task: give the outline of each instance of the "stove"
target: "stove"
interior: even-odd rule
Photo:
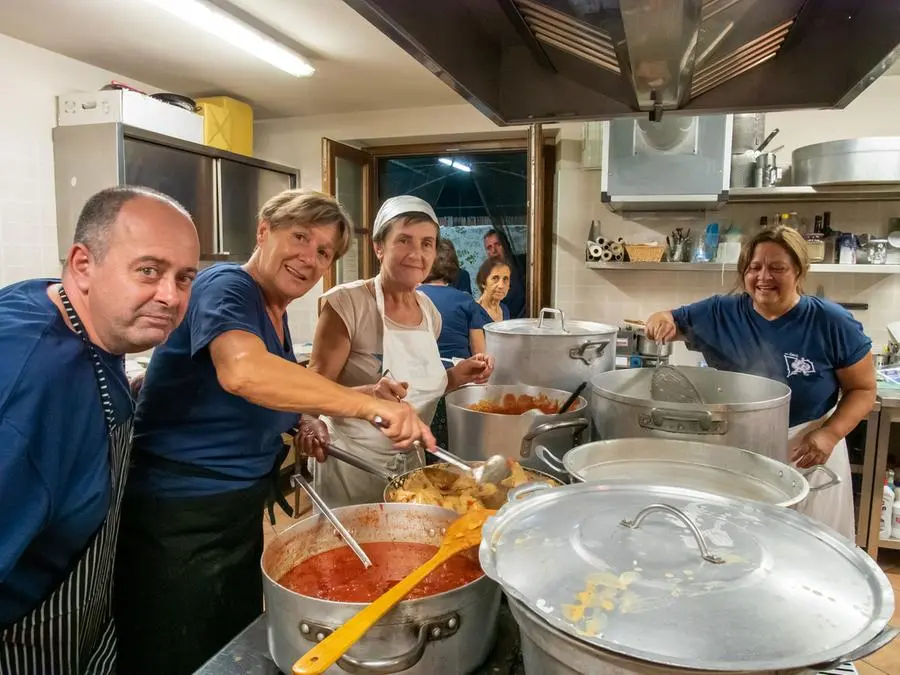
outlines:
[[[252,623],[193,675],[284,675],[270,658],[267,645],[266,624],[267,619],[264,613]],[[505,601],[501,603],[499,615],[497,636],[494,648],[486,662],[471,675],[525,675],[521,655],[518,629]],[[818,675],[859,675],[853,664],[847,663],[828,671],[823,671]]]

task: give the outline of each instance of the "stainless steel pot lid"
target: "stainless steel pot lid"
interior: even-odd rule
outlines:
[[[500,583],[506,592],[528,605],[553,626],[592,646],[636,658],[675,667],[720,671],[766,671],[797,668],[841,658],[878,635],[893,613],[893,593],[885,576],[870,558],[845,539],[790,509],[677,488],[613,485],[580,484],[547,490],[537,490],[504,507],[485,526],[479,557],[485,573]]]
[[[530,335],[559,336],[590,336],[611,334],[615,335],[619,332],[617,327],[605,324],[586,321],[566,319],[564,313],[560,310],[549,308],[543,308],[538,319],[514,319],[488,324],[484,327],[486,331],[501,334]]]

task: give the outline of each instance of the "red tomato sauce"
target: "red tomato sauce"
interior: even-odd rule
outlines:
[[[378,542],[360,544],[374,565],[366,570],[350,548],[345,546],[320,553],[301,562],[279,580],[280,585],[303,595],[333,601],[361,603],[371,602],[395,585],[415,569],[431,558],[439,548],[428,544],[399,542]],[[478,563],[465,555],[457,555],[444,563],[425,578],[405,599],[413,599],[434,595],[457,588],[481,577],[483,573]]]

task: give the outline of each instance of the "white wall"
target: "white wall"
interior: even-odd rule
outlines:
[[[0,286],[31,277],[59,275],[53,168],[52,128],[56,125],[56,96],[67,92],[97,90],[114,78],[150,92],[157,90],[109,72],[5,36],[0,35],[0,83],[7,96],[6,103],[0,107]]]
[[[900,216],[900,202],[809,204],[749,204],[729,206],[720,211],[694,215],[692,221],[676,224],[667,216],[654,222],[623,220],[600,203],[599,172],[581,169],[581,123],[559,124],[556,202],[553,304],[579,318],[618,323],[627,318],[643,318],[656,309],[671,307],[732,289],[735,279],[708,272],[589,271],[584,265],[584,242],[591,219],[600,219],[606,233],[642,241],[667,233],[675,226],[705,227],[708,222],[735,223],[750,229],[762,215],[772,215],[777,210],[795,211],[811,220],[815,213],[831,210],[834,228],[860,232],[885,232],[888,216]],[[321,188],[321,140],[323,136],[357,145],[375,145],[390,139],[394,142],[418,142],[424,137],[452,139],[463,134],[506,133],[468,105],[394,110],[371,113],[329,115],[258,122],[255,131],[256,150],[262,157],[300,167],[303,186]],[[786,145],[778,154],[780,163],[788,163],[792,149],[811,143],[850,137],[900,134],[900,116],[888,114],[900,97],[900,77],[887,77],[877,81],[844,110],[769,113],[766,128],[782,130],[774,146]],[[900,276],[835,274],[817,275],[810,279],[808,290],[814,293],[821,283],[827,297],[843,302],[869,302],[870,310],[856,313],[877,345],[887,340],[885,323],[900,318]],[[315,320],[314,292],[291,307],[292,329],[296,339],[309,339]]]

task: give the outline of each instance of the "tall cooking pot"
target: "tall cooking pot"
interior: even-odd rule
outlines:
[[[336,675],[347,672],[380,674],[429,675],[436,673],[470,673],[488,657],[493,644],[501,591],[492,580],[484,576],[459,588],[432,596],[401,602],[387,614],[335,665],[326,670],[327,675]],[[305,596],[282,587],[278,582],[290,569],[311,556],[344,545],[330,524],[322,516],[314,515],[300,521],[276,537],[265,550],[261,562],[268,626],[268,643],[272,658],[283,673],[290,673],[295,661],[322,639],[367,605],[359,603],[336,602]],[[438,507],[413,504],[370,504],[335,508],[334,513],[360,543],[390,541],[423,543],[439,546],[447,527],[459,516],[455,513]]]
[[[484,400],[498,401],[507,395],[544,395],[562,405],[570,396],[571,392],[551,388],[522,385],[489,385],[463,387],[449,394],[445,397],[450,450],[462,458],[471,461],[484,460],[496,454],[518,461],[527,468],[540,469],[545,468],[532,454],[532,443],[539,442],[557,457],[562,457],[566,451],[579,444],[581,432],[590,425],[586,398],[579,396],[566,413],[550,415],[533,410],[520,415],[497,414],[473,410],[469,407]],[[555,474],[559,471],[555,467],[551,467]]]
[[[478,555],[485,573],[502,585],[520,629],[526,675],[797,675],[827,670],[841,663],[864,658],[894,639],[900,631],[890,626],[895,598],[889,581],[877,564],[852,542],[802,514],[779,506],[672,487],[629,484],[605,485],[585,483],[552,489],[527,484],[485,525]]]
[[[599,374],[592,381],[591,413],[595,436],[599,440],[622,438],[647,437],[692,440],[750,450],[782,462],[787,462],[790,389],[785,384],[762,377],[698,367],[679,367],[680,371],[694,384],[703,399],[703,404],[683,404],[654,401],[650,392],[650,385],[654,372],[653,368],[627,369]]]
[[[562,310],[543,308],[538,319],[517,319],[487,324],[484,328],[486,339],[486,351],[495,358],[495,368],[490,380],[490,384],[521,384],[558,389],[573,392],[582,382],[589,381],[597,374],[613,370],[615,366],[617,327],[594,322],[566,319]]]

